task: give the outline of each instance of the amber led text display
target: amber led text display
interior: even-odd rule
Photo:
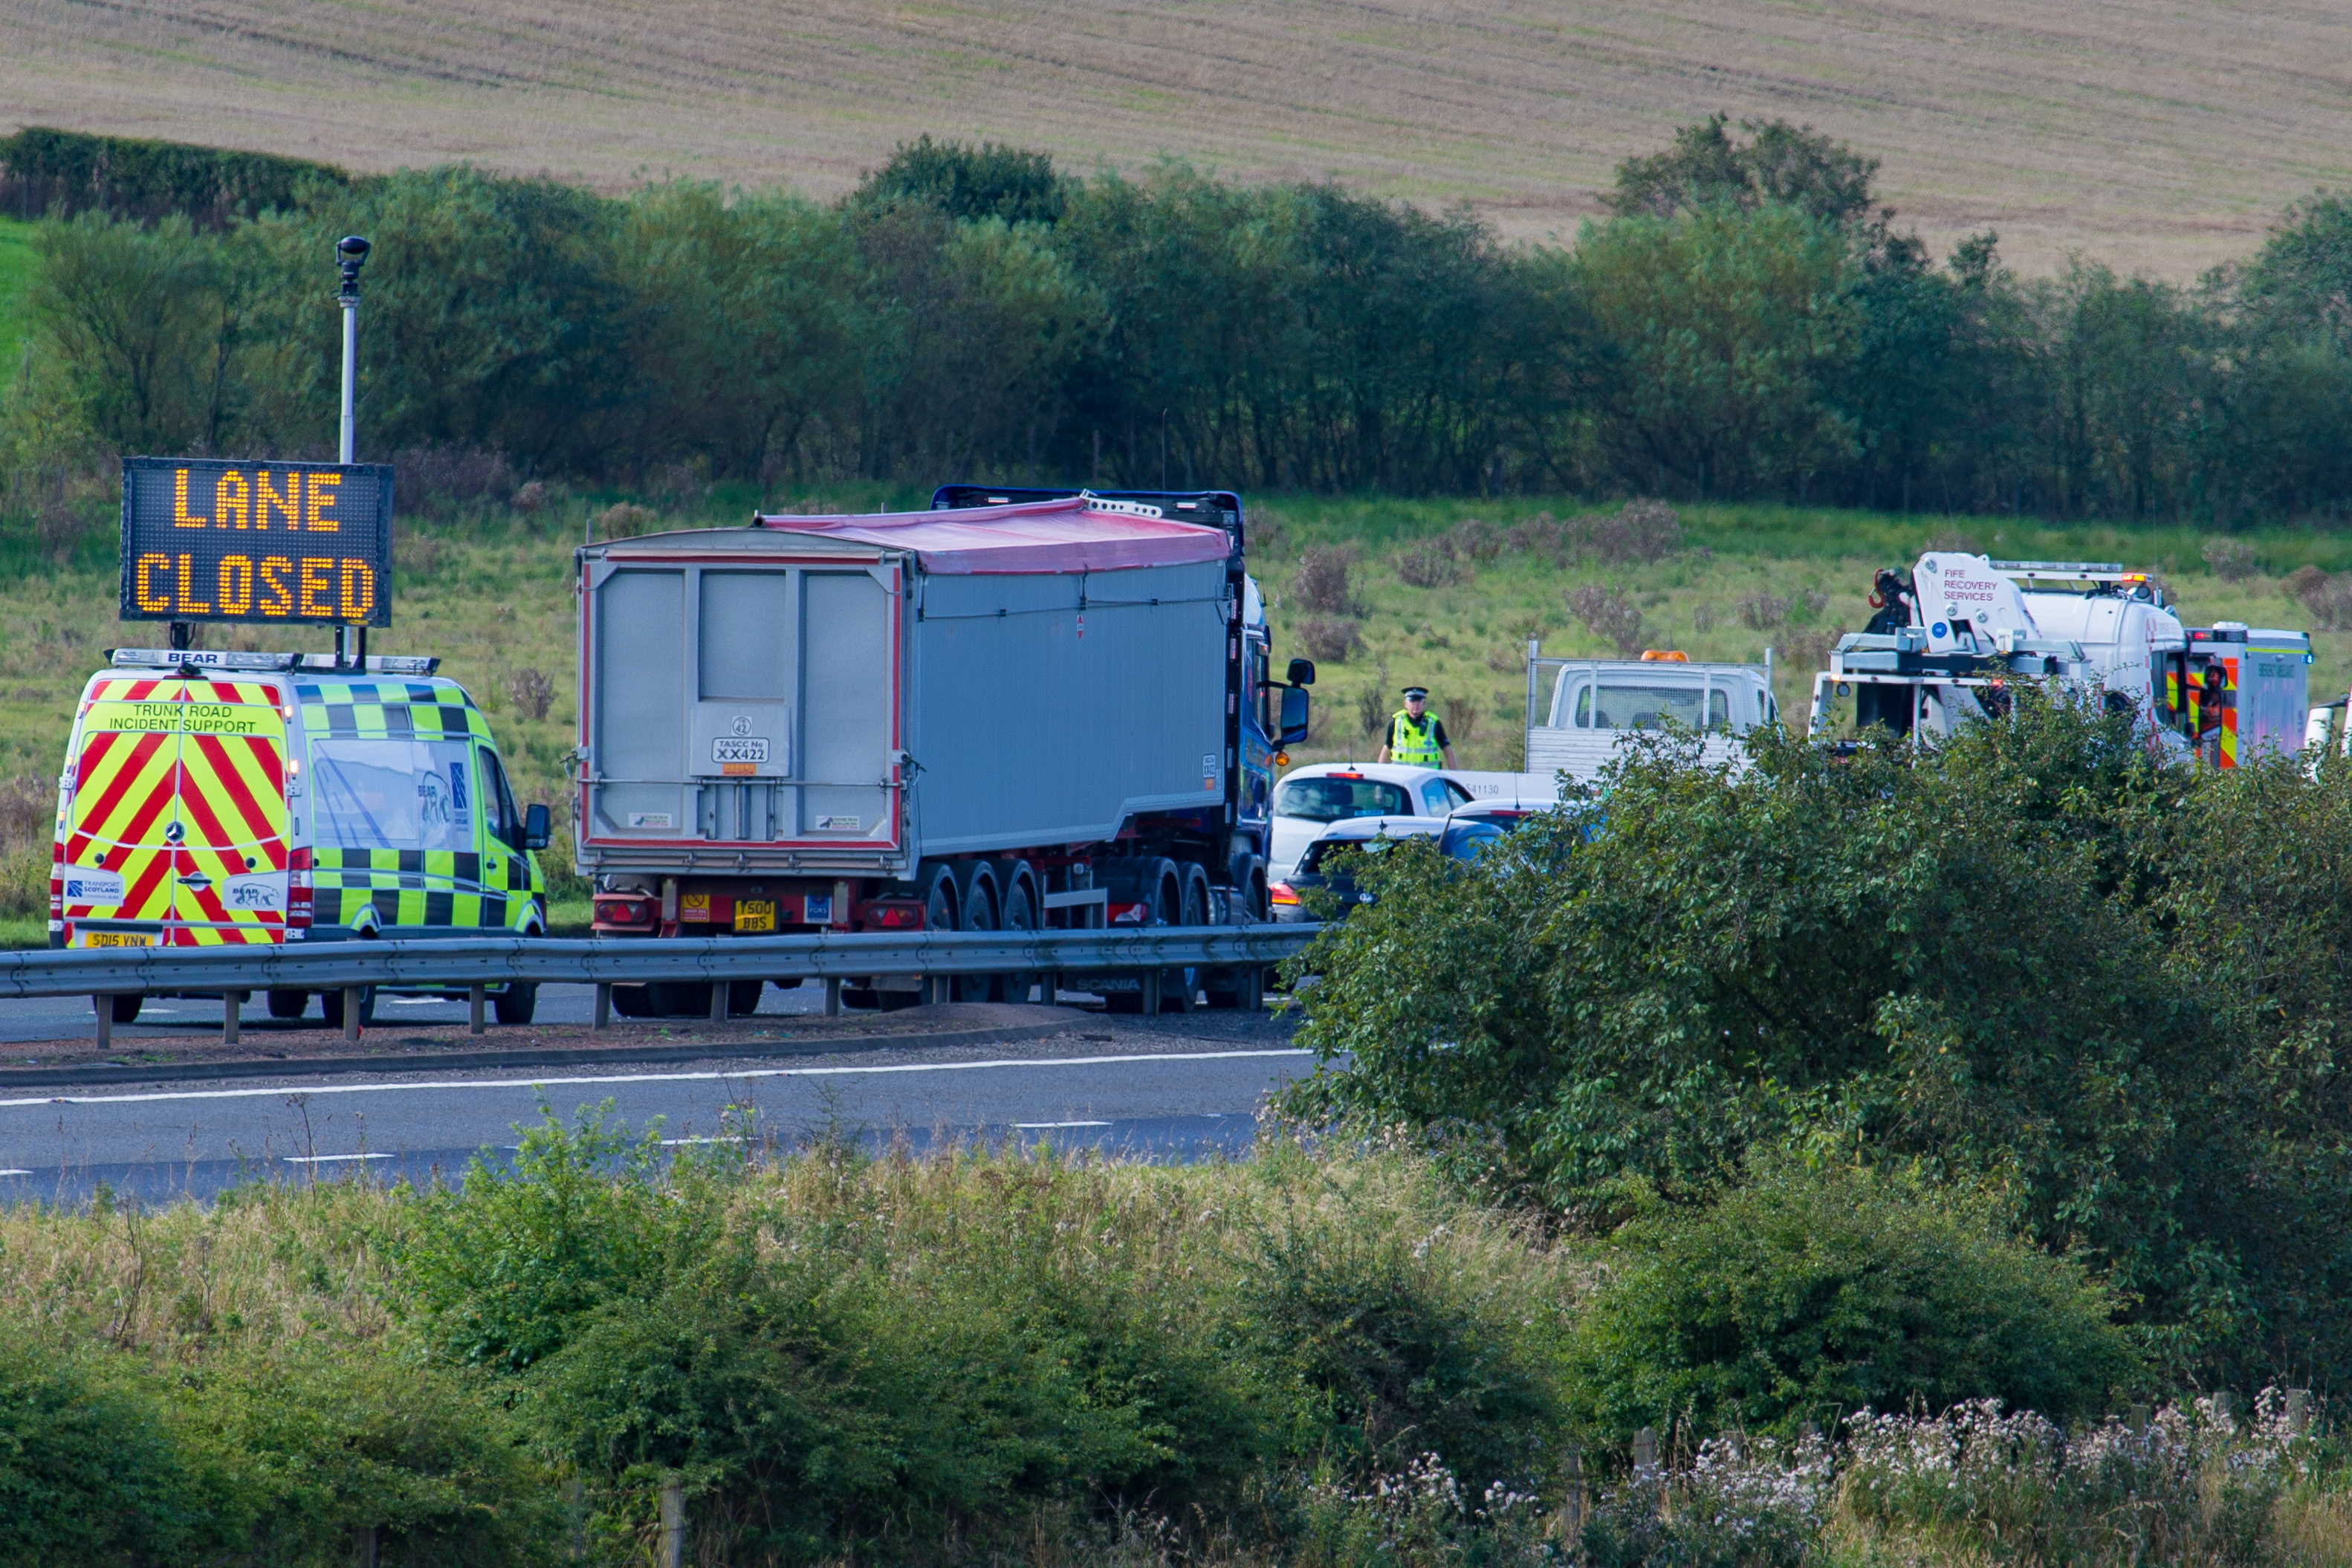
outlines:
[[[131,458],[123,466],[121,617],[173,621],[289,622],[389,626],[393,475],[390,466]]]

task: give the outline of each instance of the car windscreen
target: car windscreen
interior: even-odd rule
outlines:
[[[1503,840],[1506,835],[1502,828],[1485,822],[1458,823],[1448,828],[1441,842],[1442,852],[1453,858],[1465,861],[1474,860],[1491,846]]]
[[[1415,810],[1406,789],[1397,784],[1368,779],[1318,776],[1285,781],[1276,797],[1275,813],[1280,816],[1326,823],[1368,816],[1410,815]]]
[[[312,742],[315,842],[323,847],[466,851],[473,849],[473,779],[469,746],[464,742],[440,742],[397,738],[320,739]]]
[[[1383,837],[1367,839],[1354,837],[1320,839],[1309,846],[1302,857],[1297,868],[1301,874],[1313,874],[1327,862],[1345,852],[1354,851],[1378,853],[1404,837],[1429,838],[1428,834],[1402,834],[1396,837]]]

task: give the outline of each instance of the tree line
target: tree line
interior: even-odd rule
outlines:
[[[318,453],[331,439],[340,341],[328,258],[338,235],[368,234],[361,416],[364,447],[497,453],[526,474],[636,482],[658,472],[767,483],[960,477],[1391,493],[1621,492],[2075,518],[2334,518],[2352,496],[2352,201],[2323,192],[2290,209],[2252,258],[2184,286],[2080,263],[2053,277],[2020,278],[1984,232],[1938,261],[1875,198],[1875,162],[1809,129],[1716,117],[1620,167],[1605,216],[1565,244],[1507,245],[1466,210],[1433,214],[1321,184],[1238,185],[1177,163],[1076,178],[1034,152],[917,140],[837,203],[670,180],[618,196],[456,166],[358,178],[332,170],[205,173],[150,154],[211,205],[163,215],[104,195],[105,159],[51,153],[60,195],[41,227],[28,351],[9,391],[9,462],[39,466],[81,452]]]

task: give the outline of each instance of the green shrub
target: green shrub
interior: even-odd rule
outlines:
[[[1664,1429],[1683,1416],[1705,1431],[1732,1425],[1791,1433],[1807,1418],[1827,1428],[1859,1408],[1942,1410],[1959,1401],[1992,1397],[2063,1420],[2096,1411],[2142,1372],[2129,1338],[2112,1322],[2116,1301],[2077,1266],[2008,1237],[1983,1214],[1941,1203],[1912,1183],[1848,1168],[1815,1171],[1784,1161],[1705,1206],[1655,1208],[1617,1231],[1606,1281],[1587,1304],[1570,1340],[1570,1405],[1597,1435],[1620,1443],[1643,1425]]]
[[[418,1315],[428,1343],[440,1354],[459,1363],[518,1372],[558,1348],[580,1317],[616,1295],[659,1290],[674,1247],[691,1242],[678,1233],[685,1215],[656,1190],[651,1178],[661,1153],[657,1126],[633,1139],[606,1103],[593,1111],[583,1108],[569,1130],[548,1113],[542,1124],[523,1131],[510,1172],[495,1170],[477,1156],[459,1192],[422,1194],[415,1234],[397,1245],[409,1288],[404,1307]]]
[[[1542,1465],[1544,1438],[1557,1415],[1551,1382],[1527,1342],[1531,1325],[1526,1301],[1510,1302],[1475,1257],[1452,1245],[1442,1218],[1402,1223],[1360,1194],[1336,1213],[1279,1211],[1250,1234],[1237,1291],[1241,1308],[1233,1328],[1234,1353],[1260,1362],[1297,1397],[1290,1446],[1293,1456],[1356,1477],[1404,1474],[1425,1455],[1434,1453],[1463,1485],[1477,1492],[1496,1482],[1524,1484]]]
[[[168,1406],[155,1389],[121,1366],[109,1366],[13,1335],[0,1340],[0,1565],[9,1568],[49,1568],[63,1563],[98,1565],[142,1563],[172,1558],[200,1537],[210,1500],[176,1443]]]

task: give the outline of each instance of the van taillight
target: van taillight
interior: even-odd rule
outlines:
[[[312,925],[314,909],[311,851],[307,848],[296,848],[290,853],[288,880],[288,905],[286,923],[288,929],[307,929]]]

